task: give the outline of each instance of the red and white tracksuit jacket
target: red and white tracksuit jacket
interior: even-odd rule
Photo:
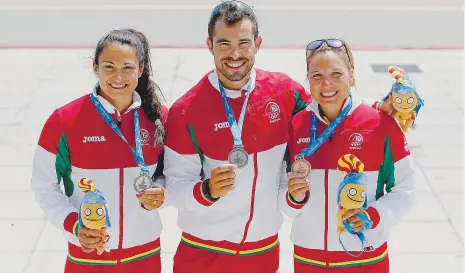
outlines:
[[[31,185],[36,201],[50,221],[58,228],[62,230],[69,243],[69,254],[65,272],[91,272],[92,268],[84,265],[106,265],[129,269],[142,263],[151,268],[159,268],[160,260],[159,256],[160,248],[159,238],[162,227],[158,211],[145,210],[136,196],[133,184],[134,179],[139,176],[141,172],[127,144],[109,127],[93,105],[89,95],[86,95],[54,111],[43,128],[34,157]],[[76,183],[82,178],[87,178],[93,181],[96,187],[105,196],[112,226],[108,230],[111,239],[104,245],[111,250],[99,256],[94,252],[87,254],[82,251],[76,234],[77,228],[78,211],[83,194]],[[99,100],[118,125],[128,142],[135,148],[133,111],[139,108],[139,115],[144,158],[151,175],[156,171],[158,158],[164,147],[154,145],[155,125],[148,119],[140,107],[141,103],[140,96],[134,91],[133,103],[125,113],[120,113],[107,101],[98,95]],[[101,272],[109,268],[95,267]],[[164,117],[168,109],[164,109]]]
[[[310,196],[306,204],[297,204],[290,199],[286,187],[282,187],[279,194],[280,206],[287,215],[295,218],[292,225],[291,238],[294,245],[295,272],[312,272],[314,266],[328,268],[362,266],[379,262],[387,256],[387,241],[391,230],[411,208],[414,202],[414,169],[411,155],[404,134],[393,118],[366,105],[360,104],[354,95],[352,108],[346,118],[327,141],[312,155],[305,158],[312,164],[312,170],[309,176],[311,187]],[[337,163],[340,156],[349,153],[359,158],[365,165],[364,171],[368,179],[367,194],[368,214],[373,222],[373,228],[364,232],[369,243],[374,247],[374,251],[365,253],[357,259],[345,253],[338,240],[337,225],[338,217],[337,191],[339,184],[345,175],[337,170]],[[328,125],[319,114],[317,101],[313,100],[304,111],[299,112],[292,121],[291,138],[289,145],[290,157],[293,162],[294,157],[309,145],[310,135],[311,113],[318,117],[318,137]],[[361,244],[355,236],[344,236],[343,241],[347,249],[356,255],[361,249]],[[347,272],[355,272],[353,268]],[[386,272],[381,270],[372,272]]]
[[[277,203],[277,197],[281,174],[281,168],[287,144],[290,123],[294,113],[306,107],[309,96],[302,86],[284,74],[254,69],[256,77],[255,82],[249,82],[252,86],[243,126],[242,142],[250,157],[246,167],[236,170],[235,189],[226,196],[213,203],[204,198],[201,191],[201,181],[210,177],[210,171],[222,163],[227,163],[228,154],[233,147],[233,139],[219,90],[217,73],[213,71],[204,76],[195,86],[173,104],[169,111],[166,128],[167,140],[165,147],[164,173],[166,177],[166,195],[179,212],[178,224],[183,232],[182,244],[210,251],[238,257],[266,257],[259,254],[278,249],[275,256],[259,264],[269,263],[276,273],[279,260],[278,235],[283,219]],[[189,257],[177,258],[184,255],[179,249],[174,261],[175,272],[218,272],[209,265],[202,266],[194,263],[195,258],[191,257],[192,263],[185,262]],[[225,90],[237,121],[246,96],[245,92]],[[252,269],[231,269],[244,261],[233,264],[230,259],[230,264],[223,264],[220,272],[245,272]],[[269,272],[264,267],[261,272]]]

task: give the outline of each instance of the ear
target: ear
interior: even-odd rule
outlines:
[[[209,37],[207,37],[206,40],[206,44],[208,48],[212,55],[214,54],[213,48],[213,44]]]
[[[255,42],[255,53],[259,53],[258,52],[261,46],[262,42],[262,37],[260,36],[258,36]]]
[[[142,75],[145,67],[143,63],[140,67],[138,75],[138,77],[139,79]]]
[[[94,60],[93,63],[93,67],[94,73],[97,77],[98,73],[98,65]]]
[[[355,70],[351,69],[349,71],[349,86],[354,86],[354,81],[355,83],[354,78],[354,71]]]

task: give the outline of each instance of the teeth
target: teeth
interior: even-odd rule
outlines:
[[[125,87],[125,85],[121,85],[109,84],[114,88],[121,88]]]
[[[322,93],[322,96],[325,97],[330,97],[334,96],[337,92],[338,91],[334,91],[332,92],[328,92]]]
[[[241,63],[227,63],[228,66],[235,68],[239,67],[244,64],[243,62]]]

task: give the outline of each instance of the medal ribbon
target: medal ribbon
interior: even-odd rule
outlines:
[[[311,156],[332,134],[335,130],[342,122],[346,117],[350,110],[352,106],[352,97],[349,93],[349,101],[347,105],[329,125],[318,138],[316,138],[317,134],[317,119],[316,115],[312,112],[311,123],[311,138],[310,143],[308,147],[302,150],[301,154],[297,156]]]
[[[248,87],[246,91],[246,97],[243,105],[241,111],[238,122],[237,123],[232,110],[227,98],[226,93],[222,84],[219,80],[218,82],[223,104],[227,115],[228,123],[229,123],[231,132],[233,136],[234,142],[234,146],[239,146],[239,147],[243,146],[241,141],[243,123],[247,106],[248,101],[250,96],[252,83],[255,79],[251,76]]]
[[[149,170],[144,160],[143,152],[141,142],[140,128],[138,110],[136,109],[133,111],[134,113],[135,141],[136,143],[136,150],[133,149],[126,139],[117,125],[109,114],[105,109],[98,99],[94,94],[91,94],[91,99],[99,114],[105,121],[122,140],[126,142],[130,149],[137,164],[143,173],[148,174]]]
[[[372,226],[372,222],[367,216],[366,212],[357,214],[358,218],[365,223],[361,231],[357,232],[355,232],[347,221],[347,220],[344,221],[341,232],[339,234],[338,238],[341,245],[344,251],[349,255],[353,257],[360,257],[366,250],[365,246],[366,238],[364,234],[363,233],[364,230],[369,230]],[[353,254],[348,251],[345,246],[343,242],[342,243],[341,235],[344,230],[347,230],[347,232],[354,235],[358,238],[361,243],[362,252],[361,250],[361,252],[357,254]]]

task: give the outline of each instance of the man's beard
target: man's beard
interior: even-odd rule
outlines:
[[[224,67],[223,63],[221,67],[216,67],[219,72],[226,78],[230,81],[240,81],[244,79],[248,74],[251,71],[252,67],[248,61],[247,63],[245,64],[250,66],[247,66],[245,71],[244,72],[238,71],[230,73],[227,72],[229,71],[225,68]]]

